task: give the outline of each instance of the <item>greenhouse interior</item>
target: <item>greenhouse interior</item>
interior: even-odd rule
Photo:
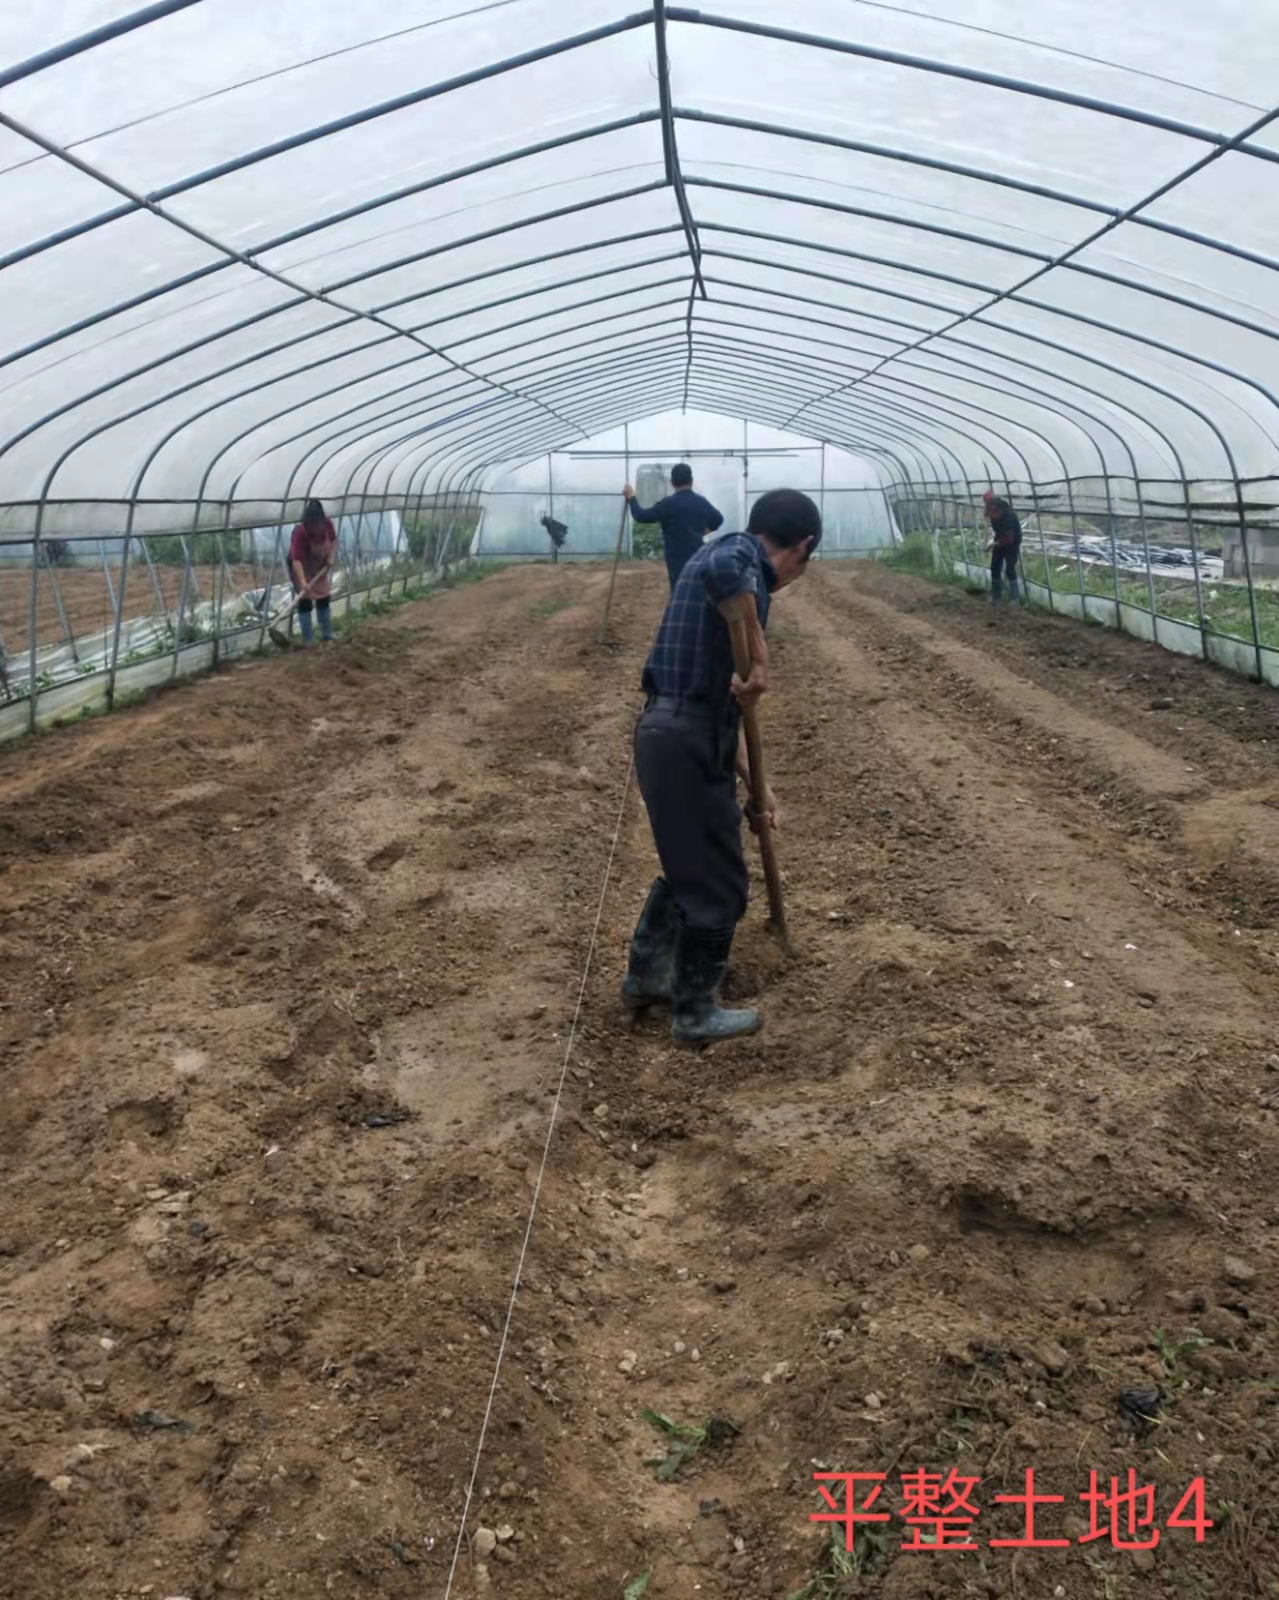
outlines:
[[[1279,1454],[1279,1033],[1279,296],[1279,16],[1273,0],[719,0],[714,7],[551,0],[7,0],[0,15],[0,969],[0,1600],[397,1600],[1270,1600],[1279,1595],[1279,1520],[1263,1493]]]
[[[230,0],[163,2],[135,12],[95,5],[15,11],[4,22],[5,255],[5,434],[0,450],[6,729],[30,727],[163,673],[198,670],[264,636],[253,603],[285,576],[277,543],[313,496],[353,522],[344,557],[350,590],[438,569],[445,554],[544,554],[539,521],[555,499],[570,510],[568,555],[609,553],[607,496],[626,475],[628,426],[640,458],[741,447],[715,477],[738,505],[798,448],[834,524],[826,555],[861,552],[926,528],[941,561],[971,567],[981,494],[992,487],[1032,509],[1026,572],[1037,598],[1277,682],[1274,347],[1269,181],[1279,148],[1260,90],[1274,46],[1261,8],[1236,0],[1233,32],[1179,5],[1140,30],[1080,3],[1044,6],[1033,38],[1008,25],[1001,8],[805,4],[783,19],[750,3],[716,14],[663,5],[630,14],[517,0],[453,12],[424,3],[378,7],[375,23],[284,5],[268,34]]]

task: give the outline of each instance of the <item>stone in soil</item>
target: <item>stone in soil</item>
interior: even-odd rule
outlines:
[[[1233,1255],[1226,1255],[1223,1259],[1223,1273],[1227,1281],[1238,1286],[1244,1286],[1249,1284],[1256,1278],[1256,1270],[1241,1258]]]

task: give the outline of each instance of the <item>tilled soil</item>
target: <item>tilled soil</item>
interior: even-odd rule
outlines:
[[[788,962],[764,930],[761,887],[740,938],[730,990],[767,1010],[760,1037],[704,1054],[677,1052],[657,1018],[632,1027],[614,1001],[630,929],[655,866],[627,763],[640,664],[663,598],[658,568],[623,568],[609,647],[597,643],[604,569],[512,568],[379,619],[339,646],[240,666],[125,713],[0,753],[0,1041],[0,1595],[36,1600],[127,1596],[571,1600],[709,1596],[1209,1600],[1279,1593],[1279,1523],[1268,1496],[1279,1444],[1275,1247],[1279,1239],[1279,731],[1274,693],[1066,619],[1008,612],[862,564],[829,565],[777,602],[765,737],[786,819],[779,841],[798,958]],[[1160,1524],[1200,1474],[1213,1529],[1130,1553],[1093,1538],[1081,1493],[1131,1469],[1156,1491]],[[924,1470],[978,1479],[975,1552],[902,1553],[900,1474]],[[814,1472],[888,1473],[881,1523],[833,1562]],[[1023,1533],[1026,1470],[1046,1496],[1036,1531],[1065,1549],[990,1549]],[[731,1422],[680,1461],[646,1408],[682,1425]],[[1160,1390],[1153,1426],[1118,1403],[1133,1385]]]

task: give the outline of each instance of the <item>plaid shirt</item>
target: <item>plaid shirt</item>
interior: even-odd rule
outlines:
[[[776,574],[759,541],[750,534],[728,534],[702,547],[684,568],[674,590],[646,664],[641,685],[647,694],[695,700],[729,713],[736,709],[730,690],[735,667],[729,626],[717,607],[741,593],[754,593],[761,627],[766,626]]]

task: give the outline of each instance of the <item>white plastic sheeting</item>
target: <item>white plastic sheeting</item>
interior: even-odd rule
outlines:
[[[613,554],[618,542],[623,482],[632,482],[643,505],[669,493],[669,470],[685,461],[694,471],[696,487],[723,513],[725,532],[745,528],[754,500],[771,488],[790,487],[809,493],[822,509],[825,532],[821,553],[828,556],[882,548],[901,538],[886,494],[871,463],[843,451],[776,430],[691,411],[649,418],[634,427],[612,430],[573,449],[551,453],[496,477],[486,493],[486,516],[470,552],[483,557],[546,557],[551,547],[541,523],[549,515],[569,530],[561,554],[566,559]],[[633,555],[633,518],[622,528],[624,554]]]
[[[274,520],[310,492],[338,502],[474,489],[503,465],[574,445],[626,420],[690,405],[823,440],[875,461],[885,478],[1048,480],[1088,474],[1227,483],[1274,472],[1279,421],[1275,272],[1279,264],[1279,36],[1271,0],[1037,0],[720,0],[713,12],[612,0],[379,0],[162,0],[141,12],[107,0],[53,0],[0,13],[0,506],[0,533],[72,532],[100,525],[103,505],[135,501],[134,529]]]

